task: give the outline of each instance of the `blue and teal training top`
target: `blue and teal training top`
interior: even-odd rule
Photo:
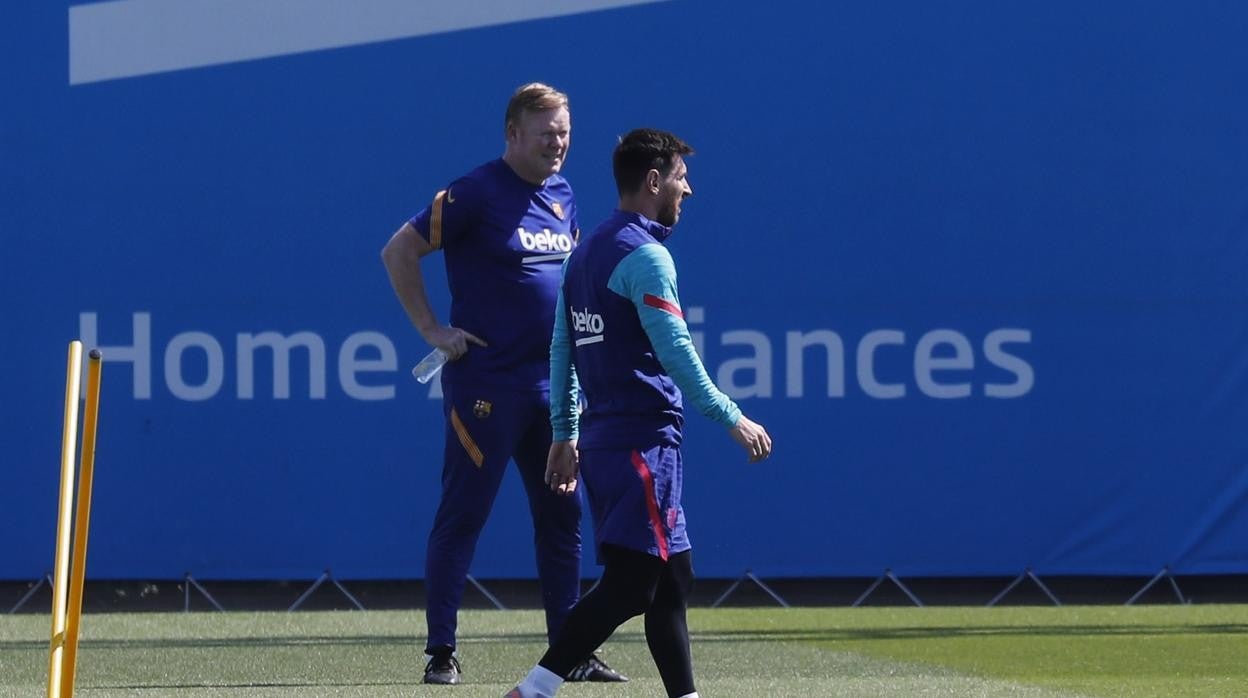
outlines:
[[[523,180],[501,158],[480,166],[437,193],[431,204],[408,221],[433,248],[444,252],[451,303],[449,324],[470,332],[488,343],[487,348],[471,344],[466,355],[444,367],[444,379],[455,385],[484,385],[517,390],[544,390],[548,388],[550,343],[562,266],[579,236],[576,205],[571,186],[557,173],[538,185]]]
[[[556,441],[579,437],[578,448],[640,449],[663,444],[680,445],[683,423],[682,393],[702,413],[724,426],[734,426],[742,413],[735,403],[715,387],[697,355],[680,307],[674,262],[663,244],[672,229],[632,212],[617,210],[572,252],[567,261],[559,297],[550,353],[552,427]],[[587,403],[579,418],[576,410],[578,381]]]

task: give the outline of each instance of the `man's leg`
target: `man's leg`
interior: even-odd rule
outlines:
[[[536,559],[547,624],[548,642],[553,643],[572,608],[579,598],[580,582],[582,496],[579,492],[571,496],[555,494],[545,482],[544,475],[551,439],[549,416],[549,403],[545,395],[535,396],[533,425],[521,440],[513,455],[527,492],[534,525]],[[570,681],[627,682],[628,678],[610,667],[600,656],[590,654],[565,677]]]
[[[467,574],[477,542],[500,486],[516,438],[507,418],[512,409],[496,400],[487,400],[490,410],[479,408],[476,393],[466,391],[462,397],[449,387],[443,403],[447,421],[441,498],[428,541],[425,570],[428,635],[426,651],[433,659],[426,673],[426,682],[448,683],[458,681],[458,667],[448,658],[455,647],[457,612],[461,602]]]
[[[603,643],[621,623],[648,610],[666,565],[665,559],[675,540],[683,544],[675,553],[688,549],[686,540],[672,538],[664,524],[666,517],[655,493],[656,484],[666,484],[665,471],[654,471],[645,466],[643,456],[632,450],[581,451],[581,474],[594,518],[595,539],[604,568],[598,583],[576,604],[554,642],[541,660],[512,693],[526,698],[553,695],[575,667]],[[683,525],[678,508],[673,508],[678,529],[683,535]]]
[[[534,528],[535,552],[549,641],[554,641],[568,614],[579,598],[582,543],[580,529],[582,509],[580,492],[571,496],[554,494],[545,482],[545,467],[551,441],[548,401],[535,393],[532,423],[519,442],[513,455],[528,497]]]
[[[559,636],[538,664],[561,677],[567,677],[570,671],[603,643],[619,625],[631,618],[646,612],[653,599],[665,566],[662,560],[648,554],[611,545],[602,545],[602,557],[605,563],[601,579],[576,605],[569,615]]]
[[[691,652],[687,621],[687,606],[694,579],[690,550],[670,556],[659,582],[653,601],[645,614],[645,632],[649,648],[669,696],[674,697],[684,696],[695,693]]]
[[[447,446],[447,459],[444,466],[442,495],[428,542],[425,564],[425,579],[427,598],[426,612],[428,627],[427,653],[439,648],[454,648],[458,609],[461,602],[467,574],[478,538],[487,518],[501,481],[503,468],[497,468],[498,473],[477,469],[474,464],[452,456],[450,452],[457,446],[457,442]]]

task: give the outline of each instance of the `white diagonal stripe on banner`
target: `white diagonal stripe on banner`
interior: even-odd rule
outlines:
[[[69,83],[73,85],[327,49],[531,20],[563,16],[670,0],[461,0],[441,3],[430,0],[117,0],[69,7]]]

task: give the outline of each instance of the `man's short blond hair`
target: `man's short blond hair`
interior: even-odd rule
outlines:
[[[568,100],[567,95],[546,84],[538,82],[532,82],[519,87],[512,96],[508,104],[505,117],[505,129],[518,121],[524,112],[536,112],[568,107]]]

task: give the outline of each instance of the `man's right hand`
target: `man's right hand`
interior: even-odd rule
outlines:
[[[472,334],[462,329],[450,326],[444,326],[438,325],[427,331],[422,333],[423,338],[431,345],[446,353],[450,362],[459,359],[467,352],[469,342],[483,347],[487,346],[486,342]]]
[[[772,450],[772,441],[769,435],[763,427],[742,415],[736,425],[730,429],[730,436],[746,450],[749,456],[749,462],[754,463],[762,460],[768,457]]]
[[[579,455],[577,451],[577,441],[573,439],[564,441],[554,441],[550,446],[545,477],[545,481],[556,494],[565,495],[570,495],[576,492],[578,482],[577,478],[579,469]]]

